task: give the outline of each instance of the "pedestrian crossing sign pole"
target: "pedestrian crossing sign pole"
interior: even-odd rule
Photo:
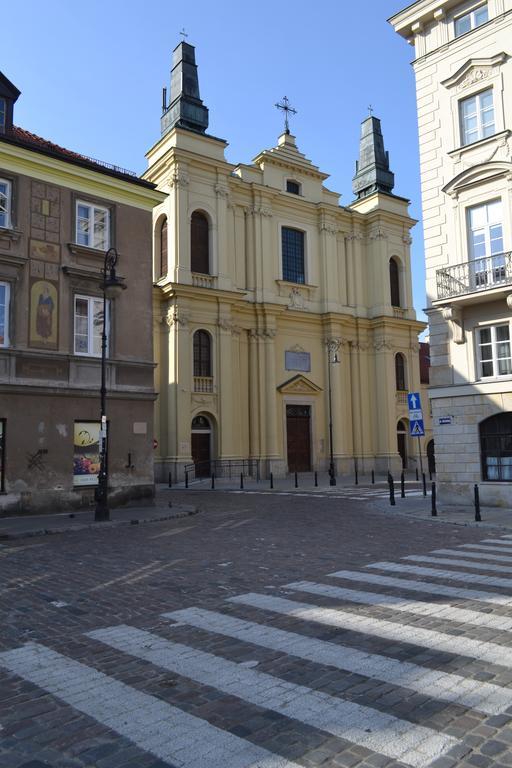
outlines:
[[[421,406],[420,393],[408,393],[409,422],[410,428],[410,436],[418,438],[418,448],[420,463],[420,469],[423,477],[423,467],[420,438],[425,435],[423,412]]]

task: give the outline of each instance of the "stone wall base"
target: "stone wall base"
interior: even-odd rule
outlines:
[[[51,489],[27,490],[15,493],[0,494],[0,517],[16,514],[45,514],[93,508],[95,504],[95,491],[94,487],[69,490],[55,490]],[[135,503],[141,506],[150,505],[154,503],[155,488],[153,484],[140,484],[114,487],[109,488],[109,506],[113,508],[125,505],[129,503]]]

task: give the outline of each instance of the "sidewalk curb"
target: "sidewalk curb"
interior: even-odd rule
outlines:
[[[103,528],[111,528],[126,525],[142,525],[148,523],[164,522],[168,520],[179,519],[197,515],[202,511],[199,507],[191,507],[190,509],[170,514],[147,518],[132,518],[128,519],[103,521],[100,523],[96,522],[72,524],[67,527],[54,528],[48,527],[10,533],[0,533],[0,541],[10,541],[44,535],[55,535],[75,531]]]
[[[417,520],[423,522],[429,522],[456,525],[456,526],[476,528],[493,528],[508,531],[512,528],[512,520],[510,526],[499,522],[489,522],[484,519],[478,522],[469,518],[465,520],[454,520],[442,516],[449,513],[439,509],[436,517],[425,511],[425,516],[414,512],[403,511],[395,508],[393,510],[388,503],[387,507],[384,503],[376,502],[375,509],[385,513],[405,517],[410,520]]]

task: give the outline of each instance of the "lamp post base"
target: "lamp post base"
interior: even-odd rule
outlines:
[[[334,465],[332,463],[329,468],[329,475],[330,479],[329,482],[330,486],[336,486],[336,481]]]

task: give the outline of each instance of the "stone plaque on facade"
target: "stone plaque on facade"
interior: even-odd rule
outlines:
[[[292,371],[310,372],[311,370],[310,352],[285,351],[285,369]]]

